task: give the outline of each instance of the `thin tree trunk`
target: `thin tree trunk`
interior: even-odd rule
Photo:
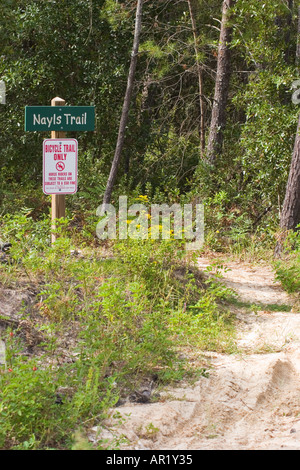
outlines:
[[[291,37],[292,25],[293,19],[294,1],[292,0],[287,0],[287,4],[289,11],[286,21],[287,30],[285,36],[286,48],[285,55],[285,59],[288,65],[292,60],[293,62],[293,47],[290,45],[292,44]]]
[[[282,230],[294,230],[300,222],[300,115],[299,117],[297,131],[292,158],[288,180],[287,184],[285,197],[281,214],[280,222],[280,226]]]
[[[223,134],[226,121],[226,107],[228,98],[230,75],[230,49],[232,34],[232,27],[228,24],[229,16],[229,12],[236,0],[224,0],[223,2],[221,26],[218,53],[217,71],[216,78],[214,100],[213,104],[211,122],[206,153],[206,158],[209,163],[214,166],[218,155],[221,153],[223,141]]]
[[[197,36],[196,23],[194,14],[191,0],[187,0],[188,5],[189,9],[192,27],[193,32],[194,46],[195,56],[197,71],[198,78],[199,98],[200,120],[200,141],[201,157],[203,157],[205,149],[205,124],[204,117],[205,109],[204,102],[203,83],[203,79],[202,68],[200,64],[198,53],[199,55],[197,44]]]
[[[280,227],[281,231],[280,238],[277,243],[275,249],[275,256],[279,256],[283,250],[283,244],[288,230],[295,230],[300,221],[300,114],[299,116],[297,129],[294,146],[286,190],[285,196],[280,218]],[[300,36],[300,6],[298,6],[298,15],[297,36],[298,34],[295,62],[299,69],[300,59],[300,44],[299,40]]]
[[[289,175],[286,190],[286,192],[280,219],[280,226],[282,230],[294,230],[300,222],[300,133],[300,116],[299,114],[298,124],[293,153],[291,162]],[[297,42],[296,55],[296,64],[299,69],[300,63],[300,6],[298,6]]]
[[[294,0],[285,0],[286,5],[288,9],[288,13],[286,12],[275,17],[275,23],[278,27],[278,35],[283,37],[285,44],[284,53],[284,57],[287,64],[290,64],[291,61],[294,61],[294,52],[293,41],[291,41],[291,37],[293,18]]]
[[[297,38],[296,55],[296,65],[299,69],[300,61],[300,4],[298,7],[298,17],[297,34]]]
[[[137,4],[136,13],[135,28],[133,46],[129,71],[128,75],[127,86],[121,116],[117,141],[114,156],[103,199],[103,205],[110,203],[112,192],[116,177],[119,164],[124,142],[126,126],[127,126],[129,110],[134,82],[139,46],[142,23],[142,16],[143,0],[138,0]]]

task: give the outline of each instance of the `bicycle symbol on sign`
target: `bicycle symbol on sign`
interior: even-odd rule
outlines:
[[[56,163],[56,169],[59,171],[63,171],[65,168],[65,164],[63,162],[60,162]]]

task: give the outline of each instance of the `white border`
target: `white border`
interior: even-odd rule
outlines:
[[[67,195],[74,194],[77,192],[78,180],[78,142],[76,139],[70,138],[60,138],[62,139],[57,138],[53,139],[49,138],[50,139],[45,139],[43,142],[43,191],[45,195]],[[51,143],[57,142],[58,141],[63,143],[65,142],[67,143],[74,142],[76,146],[75,161],[75,180],[74,191],[70,192],[57,191],[53,192],[46,192],[45,183],[45,147],[46,143],[50,142]]]

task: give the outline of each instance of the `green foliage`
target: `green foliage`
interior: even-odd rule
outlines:
[[[300,236],[299,231],[293,233],[291,232],[287,237],[284,244],[284,249],[289,253],[284,260],[275,262],[275,266],[276,270],[277,278],[282,284],[285,290],[289,293],[298,295],[300,291]]]
[[[0,23],[0,29],[3,33],[2,49],[5,59],[0,64],[0,77],[6,82],[7,96],[6,105],[0,107],[0,132],[1,138],[0,167],[6,171],[6,186],[9,178],[27,185],[30,181],[36,185],[41,185],[41,144],[43,137],[50,137],[39,133],[24,133],[24,106],[29,105],[49,105],[52,97],[59,96],[65,99],[67,105],[95,105],[97,112],[97,133],[83,133],[77,137],[80,143],[81,152],[88,151],[93,154],[93,159],[109,158],[114,146],[117,124],[121,107],[120,97],[124,90],[123,80],[127,77],[125,66],[129,59],[127,55],[131,37],[130,31],[123,31],[117,36],[106,20],[99,15],[104,4],[103,0],[92,2],[77,0],[71,4],[63,1],[58,9],[56,2],[30,1],[21,5],[13,0],[7,8],[3,8]],[[119,60],[119,53],[125,59],[122,65]]]
[[[155,374],[161,384],[177,380],[189,373],[189,365],[177,358],[177,348],[194,345],[222,351],[231,346],[229,315],[218,304],[227,294],[223,288],[218,288],[217,279],[207,285],[196,271],[182,262],[182,245],[176,240],[121,240],[112,244],[113,258],[99,256],[98,250],[82,246],[82,254],[73,251],[71,220],[62,219],[58,227],[59,238],[52,247],[48,242],[50,221],[33,221],[29,214],[21,213],[5,217],[0,227],[1,239],[9,237],[13,242],[10,257],[19,263],[0,265],[1,276],[10,288],[22,279],[30,286],[34,285],[36,297],[29,311],[26,306],[19,312],[20,318],[34,321],[34,327],[43,337],[42,342],[34,348],[34,356],[26,354],[26,342],[21,328],[7,329],[4,334],[7,346],[6,366],[0,375],[1,404],[0,419],[0,444],[2,448],[30,449],[67,448],[87,443],[76,438],[76,430],[101,423],[108,409],[114,406],[121,395],[135,389],[143,378]],[[65,362],[64,357],[73,358]]]
[[[199,159],[199,95],[196,55],[201,64],[204,90],[206,135],[209,126],[219,35],[220,1],[206,2],[192,2],[196,25],[196,45],[187,2],[144,2],[142,37],[134,92],[119,173],[114,195],[134,192],[138,186],[144,195],[151,185],[151,197],[174,200],[189,191],[208,200],[223,191],[227,194],[226,210],[237,213],[234,230],[241,231],[248,225],[248,231],[264,209],[271,206],[273,219],[278,217],[278,205],[282,204],[296,128],[298,110],[291,102],[291,84],[298,76],[295,60],[296,34],[296,10],[289,11],[286,2],[275,0],[262,4],[259,0],[238,1],[232,15],[233,36],[232,49],[232,70],[224,147],[213,173]],[[74,135],[79,141],[79,190],[77,195],[68,200],[69,211],[94,210],[101,202],[115,146],[131,51],[135,8],[135,3],[107,0],[62,2],[58,10],[55,2],[32,1],[20,3],[14,0],[3,3],[0,30],[4,60],[0,64],[0,78],[6,82],[7,104],[0,107],[0,196],[1,214],[25,206],[47,213],[50,201],[41,193],[41,138],[50,136],[37,133],[24,133],[24,105],[48,104],[55,95],[62,96],[70,105],[91,104],[96,106],[96,132]],[[51,44],[51,60],[49,60],[49,44]]]
[[[37,294],[33,306],[20,308],[20,319],[34,319],[35,327],[45,340],[36,348],[37,362],[24,354],[27,347],[22,330],[6,331],[8,368],[1,375],[0,445],[5,448],[31,449],[46,448],[90,448],[84,434],[86,425],[98,424],[120,396],[136,386],[143,377],[156,374],[163,383],[181,378],[188,372],[187,364],[177,358],[177,349],[194,346],[221,351],[233,350],[231,317],[225,305],[232,294],[219,282],[220,268],[208,282],[184,261],[184,245],[177,240],[120,240],[116,242],[100,242],[96,237],[96,209],[101,203],[115,147],[131,52],[136,2],[107,0],[59,2],[4,0],[1,6],[0,31],[1,50],[0,79],[5,81],[7,91],[6,104],[0,106],[0,240],[13,245],[6,264],[0,263],[1,284],[6,288],[27,287]],[[201,66],[205,107],[205,130],[208,134],[215,83],[221,2],[192,1],[197,31],[192,30],[188,2],[144,1],[143,27],[135,84],[121,162],[112,202],[116,202],[119,194],[127,194],[130,201],[144,204],[201,201],[205,206],[205,249],[229,252],[238,256],[263,256],[274,244],[281,204],[283,200],[298,117],[298,109],[291,101],[291,84],[298,76],[295,52],[297,41],[296,9],[290,12],[285,1],[238,0],[230,20],[233,30],[231,80],[223,149],[213,170],[199,157],[199,89],[197,60]],[[41,143],[46,133],[24,133],[24,106],[29,105],[47,105],[54,96],[62,96],[68,105],[96,105],[96,132],[69,135],[79,140],[79,191],[67,201],[67,217],[58,222],[58,241],[50,246],[50,198],[41,193],[42,172]],[[276,264],[278,278],[290,293],[299,291],[299,233],[288,238],[291,249],[288,260]],[[54,358],[65,354],[71,360],[58,365]],[[56,397],[63,390],[62,405]],[[68,349],[68,333],[73,339]]]
[[[7,372],[0,375],[0,395],[1,399],[0,414],[0,445],[2,449],[8,446],[13,448],[20,449],[36,448],[42,440],[46,446],[65,438],[66,430],[61,424],[60,420],[64,419],[64,410],[55,403],[56,399],[56,395],[55,391],[59,384],[61,376],[61,372],[52,370],[48,367],[44,368],[37,367],[37,361],[32,359],[27,360],[21,356],[15,355],[12,360]]]

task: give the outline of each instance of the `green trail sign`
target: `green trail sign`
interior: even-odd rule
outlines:
[[[95,127],[95,106],[25,106],[25,131],[93,131]]]

